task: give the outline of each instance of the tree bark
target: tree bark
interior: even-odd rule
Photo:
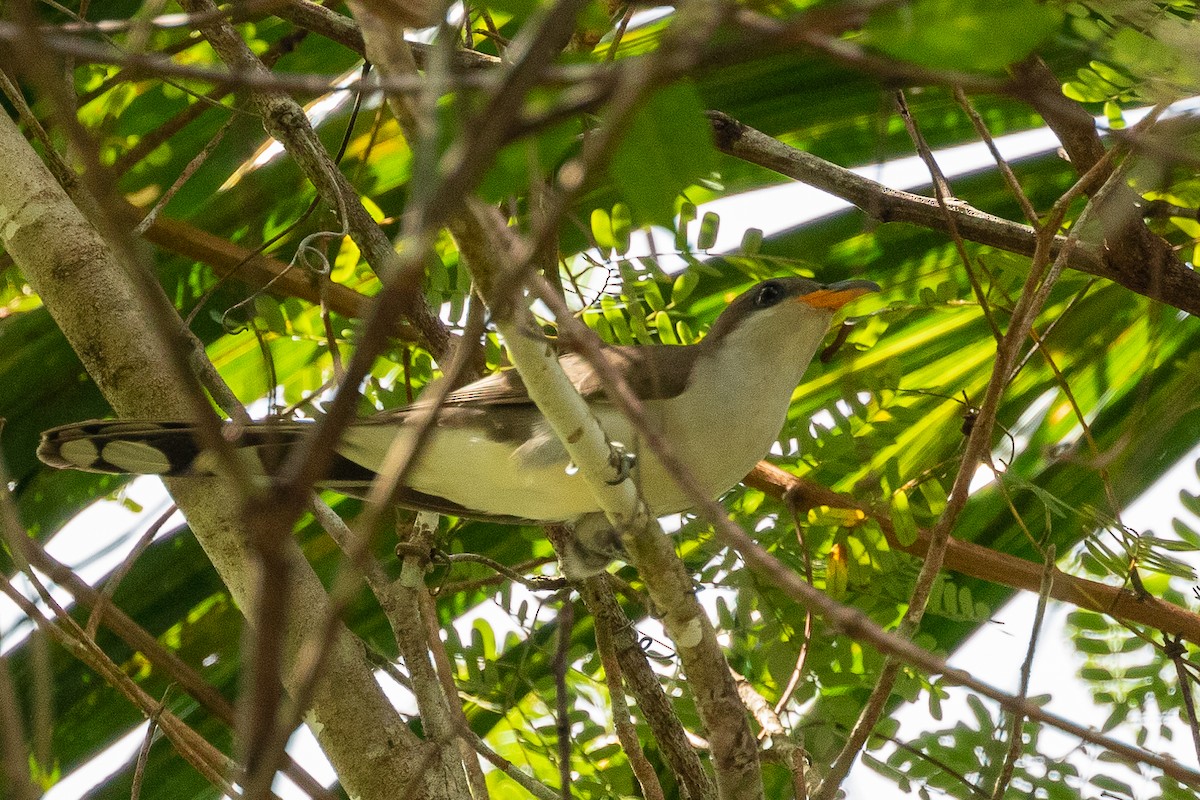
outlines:
[[[38,293],[105,397],[122,417],[188,419],[199,385],[185,385],[174,377],[167,339],[173,332],[157,330],[152,323],[168,302],[162,291],[147,293],[132,272],[142,265],[122,263],[53,178],[7,114],[0,115],[0,183],[7,188],[0,200],[0,241]],[[422,759],[413,755],[422,745],[385,697],[358,643],[343,626],[332,646],[325,677],[318,684],[306,719],[352,797],[388,799],[420,773]],[[170,480],[167,486],[241,610],[253,618],[254,565],[248,557],[247,536],[239,515],[241,492],[221,479]],[[327,599],[321,583],[291,538],[283,544],[292,568],[292,595],[297,606],[285,635],[285,687],[290,682],[299,644],[312,634],[323,615]]]

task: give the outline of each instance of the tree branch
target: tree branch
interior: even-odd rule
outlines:
[[[262,118],[265,131],[278,140],[303,171],[326,202],[338,211],[346,231],[359,247],[364,258],[384,281],[392,280],[403,272],[401,260],[389,239],[372,219],[352,186],[326,151],[299,104],[287,95],[274,91],[259,90],[252,93],[251,98]],[[230,23],[221,18],[201,26],[203,33],[226,64],[238,73],[266,78],[272,74],[253,53]],[[435,356],[444,355],[450,341],[444,323],[430,311],[417,286],[412,286],[403,298],[400,311],[422,334],[424,343]],[[182,0],[182,7],[193,13],[213,12],[216,8],[212,0]]]
[[[658,778],[643,751],[626,700],[621,667],[617,655],[611,626],[593,612],[589,603],[588,608],[595,622],[596,646],[603,666],[605,682],[608,689],[615,732],[641,788],[643,796],[649,800],[665,800],[663,790]],[[594,594],[602,582],[607,589],[604,576],[597,576],[584,581]]]
[[[546,214],[532,240],[519,249],[514,236],[492,208],[468,201],[467,211],[452,218],[449,227],[483,294],[496,316],[496,325],[529,393],[563,444],[614,527],[622,533],[632,557],[663,615],[664,625],[676,644],[713,749],[719,787],[729,797],[760,798],[762,791],[756,745],[710,622],[695,598],[688,574],[629,482],[607,483],[614,475],[609,444],[585,403],[566,378],[526,307],[517,301],[516,289],[525,283],[529,265],[558,224],[567,200],[583,187],[579,179],[560,196],[555,212]],[[522,42],[509,47],[510,55],[542,53],[543,62],[515,60],[511,76],[488,99],[485,108],[494,108],[475,132],[475,139],[495,148],[514,113],[513,100],[521,96],[513,88],[533,86],[551,51],[546,42]],[[628,85],[613,95],[621,99],[590,143],[580,174],[601,162],[646,92],[652,88],[656,70],[650,69],[644,74],[627,74]],[[664,64],[688,63],[715,23],[708,4],[697,2],[670,27],[676,37],[665,40],[660,50]],[[389,33],[365,16],[361,21],[376,64],[385,75],[406,68],[393,54],[398,45],[385,46]],[[411,140],[421,141],[410,107],[398,98],[392,98],[392,106]],[[443,194],[477,157],[468,143],[456,154],[458,162],[441,188]],[[548,11],[544,26],[555,31],[553,15],[571,7],[563,4]],[[430,207],[437,208],[440,199],[430,199]],[[524,257],[509,258],[516,251]]]
[[[602,636],[611,641],[622,674],[656,740],[665,760],[677,779],[693,800],[710,800],[716,796],[716,789],[688,740],[685,730],[633,633],[633,625],[623,612],[610,585],[611,577],[602,575],[582,581],[580,594],[595,623],[598,639]]]
[[[188,388],[166,379],[163,333],[153,325],[154,315],[141,312],[140,288],[55,182],[6,114],[0,117],[0,178],[7,187],[7,201],[0,209],[0,239],[29,281],[33,284],[109,402],[124,416],[173,419],[187,418],[194,404]],[[406,751],[417,741],[385,698],[359,648],[344,628],[339,630],[329,673],[314,696],[309,721],[349,791],[365,798],[390,797],[398,777],[410,774]],[[168,481],[168,487],[238,605],[251,617],[259,605],[251,590],[253,564],[246,549],[247,534],[238,515],[240,493],[220,479],[185,478]],[[324,589],[290,537],[282,545],[293,566],[292,595],[297,603],[317,613],[326,606]],[[305,639],[314,618],[293,615],[288,638],[293,643]],[[295,659],[294,649],[285,658]]]
[[[850,202],[872,218],[882,222],[905,222],[949,234],[949,224],[934,199],[890,188],[812,155],[791,147],[720,112],[709,111],[717,146],[725,153],[810,185]],[[1149,261],[1136,263],[1113,259],[1107,251],[1086,242],[1079,242],[1068,257],[1067,267],[1114,281],[1138,293],[1196,315],[1200,315],[1200,274],[1171,259],[1155,256]],[[961,204],[955,204],[948,211],[963,239],[1031,257],[1036,249],[1037,235],[1033,228],[985,213]],[[1066,243],[1066,237],[1056,236],[1050,252],[1055,258]]]
[[[1152,596],[1141,596],[1122,588],[1091,581],[1056,571],[1050,591],[1050,597],[1087,609],[1107,614],[1125,622],[1149,626],[1166,633],[1200,644],[1200,615]],[[745,484],[779,499],[789,496],[797,498],[801,508],[827,507],[856,509],[879,524],[891,548],[923,559],[929,548],[929,530],[919,529],[917,541],[907,546],[897,539],[890,517],[857,501],[794,475],[763,460],[746,479]],[[1040,591],[1042,567],[1033,562],[986,548],[970,542],[952,538],[948,543],[943,564],[945,568],[975,578],[1036,593]]]

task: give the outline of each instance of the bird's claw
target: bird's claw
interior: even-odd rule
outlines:
[[[630,477],[637,460],[636,454],[628,450],[620,442],[611,442],[610,447],[610,463],[616,471],[616,477],[605,482],[609,485],[618,485]]]

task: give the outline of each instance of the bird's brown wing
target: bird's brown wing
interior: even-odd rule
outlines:
[[[686,387],[692,360],[683,355],[688,348],[668,346],[653,347],[611,346],[602,350],[603,356],[616,371],[623,375],[634,391],[644,399],[667,399],[681,393]],[[533,405],[522,379],[516,369],[506,369],[475,381],[449,394],[443,404],[446,409],[507,405]],[[575,388],[585,399],[594,400],[603,396],[603,383],[584,356],[570,352],[560,357],[559,362]],[[383,414],[407,413],[420,406],[421,400],[412,405]]]

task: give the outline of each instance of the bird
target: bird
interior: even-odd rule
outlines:
[[[761,281],[732,300],[700,341],[687,345],[607,345],[600,351],[644,404],[647,414],[710,497],[717,499],[744,478],[777,440],[795,391],[841,305],[881,287],[868,280],[853,280],[824,284],[802,277],[778,277]],[[564,575],[581,578],[597,573],[622,556],[619,532],[611,530],[583,477],[574,469],[566,450],[527,393],[518,371],[509,369],[489,375],[447,394],[433,429],[395,499],[398,506],[462,517],[515,524],[564,524],[576,531],[570,553],[560,553]],[[216,460],[203,447],[195,426],[189,422],[141,420],[91,420],[45,430],[36,454],[51,467],[106,473],[154,474],[164,476],[212,475]],[[606,394],[593,366],[578,353],[565,353],[558,361],[612,442],[632,456],[629,474],[655,517],[688,511],[692,502],[653,453],[637,453],[637,432]],[[343,432],[333,464],[320,486],[351,495],[365,493],[396,437],[412,435],[411,420],[423,401],[358,419]],[[311,421],[266,420],[238,426],[235,446],[265,473],[311,426]]]

